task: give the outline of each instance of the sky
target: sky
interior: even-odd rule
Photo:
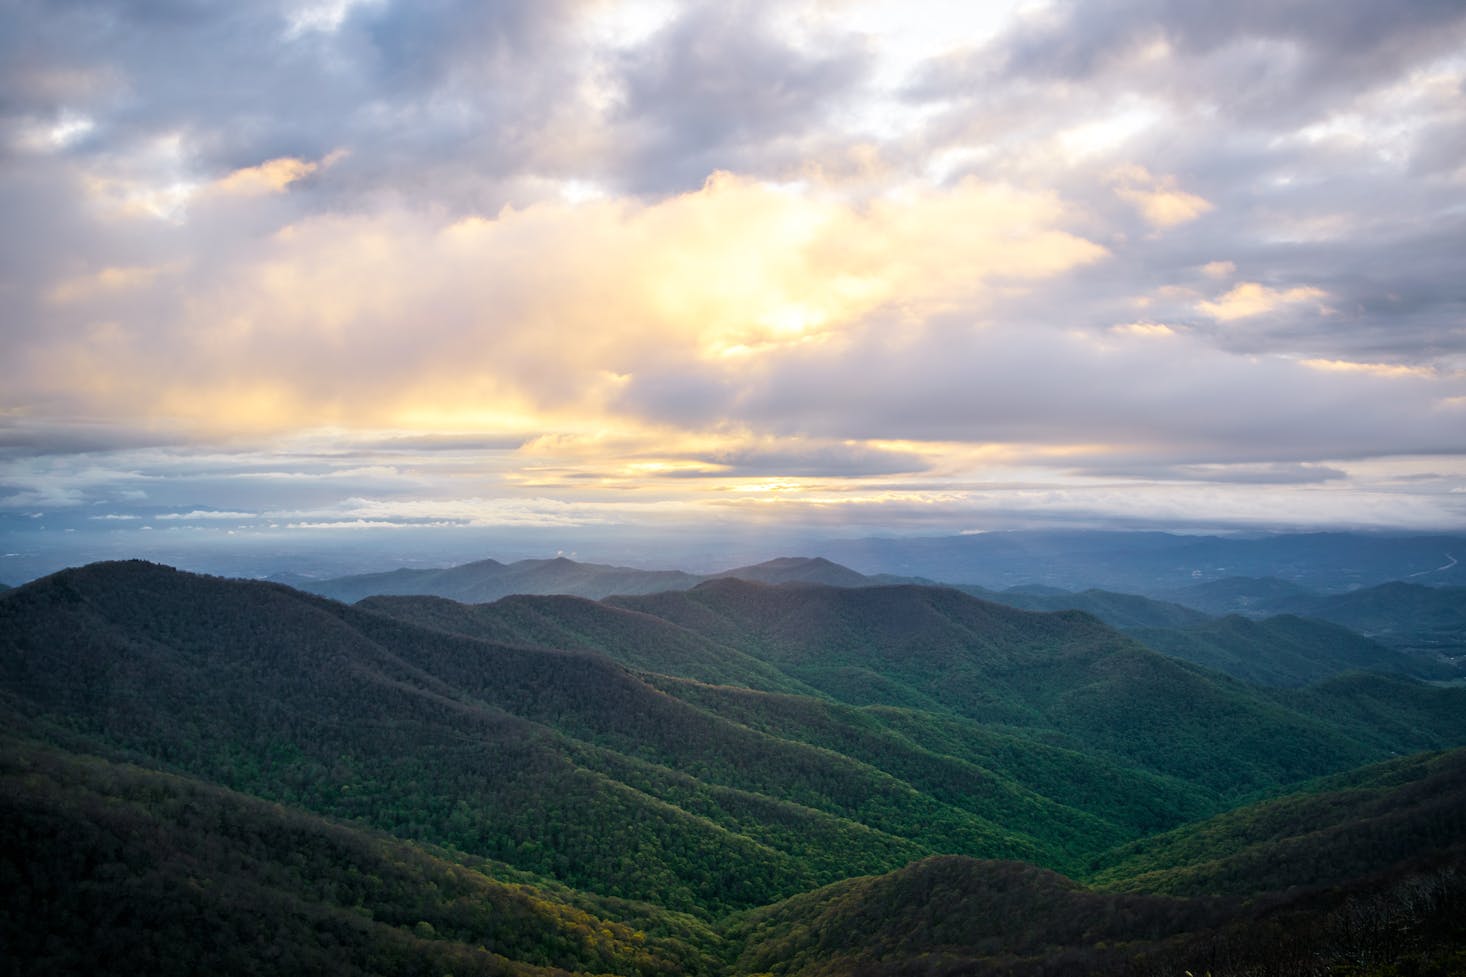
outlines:
[[[1039,526],[1178,530],[1466,530],[1466,8],[1456,0],[957,2],[848,0],[694,3],[582,0],[0,1],[0,581],[96,557],[229,547],[263,556],[365,547],[399,562],[495,543],[534,556],[585,540],[945,534]]]

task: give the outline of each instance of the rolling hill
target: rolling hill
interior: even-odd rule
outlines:
[[[1345,627],[1396,650],[1436,663],[1466,658],[1466,587],[1428,587],[1417,583],[1396,581],[1336,594],[1321,594],[1271,579],[1231,578],[1171,593],[1172,600],[1211,613],[1234,613],[1252,617],[1287,614],[1314,618]]]
[[[1283,615],[1257,620],[1231,615],[1186,629],[1131,629],[1127,633],[1153,650],[1246,680],[1267,685],[1296,686],[1318,682],[1351,670],[1407,675],[1429,680],[1450,679],[1461,674],[1444,662],[1402,653],[1341,626],[1314,619]]]
[[[7,941],[23,967],[74,973],[112,957],[224,972],[307,972],[335,947],[347,972],[700,973],[971,972],[1042,973],[1092,962],[1122,970],[1138,961],[1194,961],[1196,949],[1301,919],[1325,932],[1342,902],[1380,892],[1390,873],[1425,871],[1451,853],[1460,757],[1412,761],[1386,772],[1346,773],[1394,753],[1466,744],[1466,691],[1375,675],[1351,675],[1291,691],[1252,686],[1154,653],[1086,614],[1019,611],[943,588],[905,585],[853,589],[717,579],[683,591],[605,601],[524,597],[473,608],[424,597],[373,600],[354,607],[270,583],[202,577],[136,561],[83,567],[30,583],[0,598],[0,766],[6,814]],[[1257,843],[1247,832],[1278,817],[1236,806],[1260,795],[1302,791],[1337,815],[1312,814],[1327,844],[1381,852],[1338,858],[1328,892],[1237,903],[1233,879]],[[1094,872],[1109,888],[1096,892],[1070,880]],[[1183,895],[1160,892],[1182,875],[1195,881]],[[161,955],[169,940],[187,947],[172,963]],[[934,906],[967,908],[933,920]]]
[[[437,596],[465,603],[485,603],[516,595],[563,595],[599,599],[618,594],[637,595],[688,589],[710,579],[736,578],[769,584],[814,583],[845,587],[867,586],[878,582],[822,558],[785,557],[709,575],[696,575],[677,570],[648,570],[579,562],[562,558],[518,561],[507,565],[491,559],[443,569],[416,570],[409,569],[320,580],[291,576],[281,580],[293,587],[349,603],[373,596]]]

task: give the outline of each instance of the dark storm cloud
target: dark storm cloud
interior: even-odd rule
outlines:
[[[1255,123],[1257,114],[1295,120],[1317,110],[1321,103],[1392,77],[1421,58],[1451,52],[1461,39],[1466,12],[1456,0],[1426,0],[1385,4],[1362,0],[1309,0],[1287,3],[1252,0],[1223,4],[1195,3],[1184,0],[1130,0],[1126,2],[1066,4],[1053,17],[1014,33],[1000,48],[1002,66],[1007,75],[1092,81],[1111,75],[1143,76],[1145,69],[1136,63],[1143,49],[1159,40],[1165,42],[1199,71],[1169,77],[1166,94],[1201,96]]]
[[[1466,48],[1466,8],[1455,2],[1376,3],[1208,4],[1135,0],[1131,2],[1065,4],[1031,17],[980,49],[930,59],[904,93],[912,106],[936,112],[923,134],[923,152],[981,145],[982,159],[954,172],[1049,185],[1086,204],[1105,228],[1123,228],[1124,239],[1105,239],[1124,275],[1087,271],[1073,277],[1072,305],[1081,321],[1116,321],[1126,300],[1169,284],[1201,289],[1139,313],[1209,334],[1220,347],[1234,351],[1440,364],[1457,370],[1466,351],[1466,254],[1461,247],[1462,153],[1466,112],[1458,66],[1432,75],[1425,68]],[[1118,164],[1137,161],[1213,205],[1197,219],[1153,234],[1105,188]],[[1239,282],[1322,288],[1338,315],[1329,319],[1276,314],[1238,325],[1212,322],[1195,307]],[[1125,112],[1141,114],[1115,145],[1075,155],[1036,153],[1032,146],[1111,115],[1123,126]],[[1211,283],[1197,280],[1196,268],[1218,260],[1232,263],[1235,273]]]
[[[481,180],[513,172],[535,154],[540,129],[575,68],[562,27],[575,4],[568,2],[439,3],[346,5],[339,23],[311,21],[311,6],[280,3],[24,3],[9,13],[0,55],[6,92],[3,108],[7,124],[53,124],[64,111],[87,115],[93,128],[67,149],[71,155],[93,159],[134,151],[162,135],[180,136],[189,166],[208,179],[282,155],[313,160],[341,147],[351,150],[326,198],[390,190],[496,208],[505,201],[470,185],[470,165]],[[404,170],[416,170],[414,180],[403,184]]]
[[[0,460],[43,455],[87,454],[125,449],[187,444],[186,439],[158,430],[141,430],[134,427],[94,423],[77,423],[65,424],[46,420],[26,422],[20,419],[0,418]]]
[[[768,28],[768,10],[755,3],[689,5],[684,14],[640,47],[625,54],[619,67],[625,97],[617,119],[637,145],[621,176],[640,192],[694,188],[714,169],[771,169],[769,157],[783,155],[792,167],[799,159],[796,149],[855,93],[871,62],[859,40],[839,35],[824,36],[816,49],[801,50]]]

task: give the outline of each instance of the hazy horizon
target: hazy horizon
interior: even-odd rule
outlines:
[[[0,581],[94,559],[137,556],[210,566],[364,565],[569,554],[631,564],[776,556],[823,539],[1047,528],[1243,531],[1466,532],[1466,11],[1454,4],[902,3],[443,2],[426,6],[381,0],[265,0],[235,4],[10,3],[0,14],[0,197],[7,220],[0,234]]]

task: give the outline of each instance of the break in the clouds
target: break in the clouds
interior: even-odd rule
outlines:
[[[454,2],[58,3],[15,1],[0,12],[0,295],[0,508],[12,524],[113,532],[287,532],[290,527],[774,524],[873,531],[951,531],[1020,524],[1463,527],[1466,506],[1466,13],[1458,3],[892,3]]]

